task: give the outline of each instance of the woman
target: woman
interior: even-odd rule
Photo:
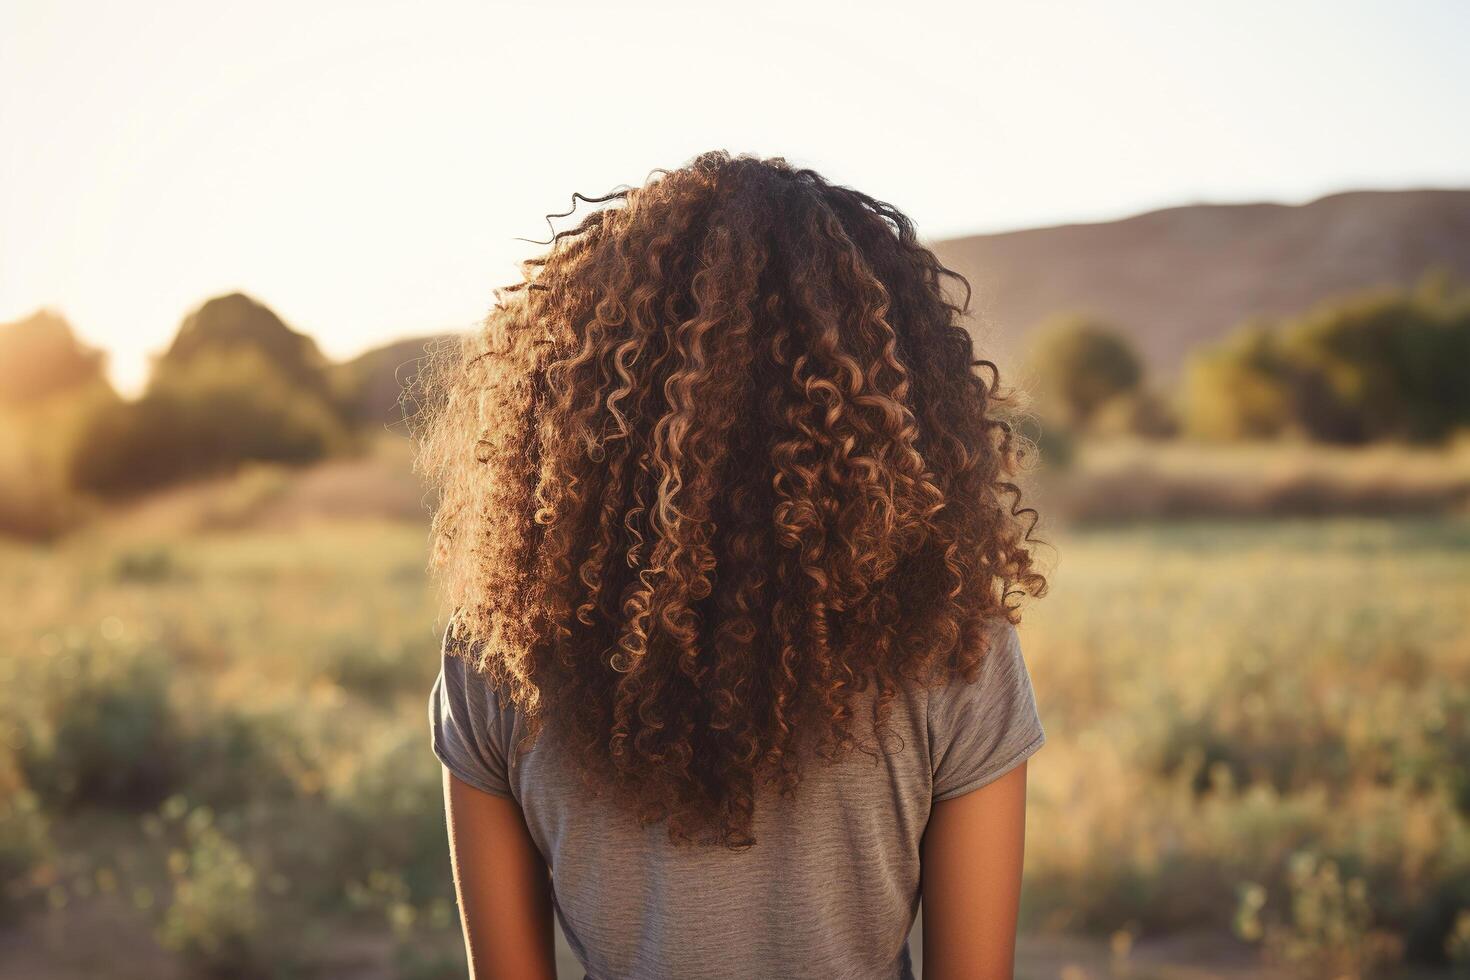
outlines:
[[[1021,509],[1012,481],[1020,445],[999,417],[995,366],[976,359],[962,318],[969,288],[917,241],[911,221],[893,207],[786,162],[716,153],[593,203],[607,204],[553,239],[439,378],[427,404],[420,463],[438,491],[435,561],[454,609],[430,706],[434,750],[443,764],[453,866],[472,973],[477,977],[553,977],[552,909],[589,978],[909,977],[907,938],[922,894],[926,978],[1010,976],[1022,861],[1025,761],[1045,740],[1013,624],[1019,599],[1045,591],[1027,542],[1035,512]],[[946,298],[946,278],[965,288],[962,303]]]

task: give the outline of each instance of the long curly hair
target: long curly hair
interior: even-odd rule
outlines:
[[[1020,600],[1047,587],[1030,551],[1036,511],[1022,507],[1015,479],[1026,444],[1003,418],[998,369],[977,357],[963,319],[971,288],[918,241],[911,221],[895,207],[778,159],[708,152],[677,171],[656,170],[645,185],[582,201],[603,205],[549,239],[547,253],[523,263],[523,281],[499,290],[483,329],[453,346],[421,397],[418,466],[437,493],[433,563],[448,593],[452,653],[467,657],[525,717],[530,738],[550,729],[568,741],[589,786],[608,791],[644,823],[666,822],[673,840],[748,847],[758,792],[795,795],[805,767],[871,744],[903,686],[974,677],[995,620],[1017,621]]]

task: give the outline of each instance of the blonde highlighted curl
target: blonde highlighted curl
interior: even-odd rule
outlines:
[[[1046,591],[1029,545],[1036,512],[1022,507],[1014,477],[1024,444],[1001,417],[996,366],[976,358],[963,318],[970,288],[917,240],[911,221],[894,207],[783,161],[713,152],[591,203],[604,205],[552,237],[545,255],[524,263],[524,281],[502,290],[484,328],[446,352],[422,396],[419,466],[437,492],[434,562],[454,611],[451,652],[467,657],[526,718],[532,737],[547,728],[566,740],[590,785],[608,791],[644,823],[665,822],[674,840],[748,847],[758,792],[795,795],[805,767],[864,745],[904,686],[974,677],[992,621],[1016,618],[1019,599]],[[960,303],[945,297],[945,279],[964,287]]]

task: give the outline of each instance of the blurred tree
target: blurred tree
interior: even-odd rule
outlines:
[[[1269,322],[1253,321],[1229,336],[1221,346],[1194,354],[1186,364],[1182,417],[1187,433],[1213,442],[1274,437],[1286,433],[1295,423],[1294,393],[1289,368],[1280,351],[1277,337]]]
[[[142,399],[93,416],[76,442],[69,471],[75,487],[103,495],[122,495],[150,489],[172,481],[227,471],[244,461],[309,462],[346,446],[349,439],[342,423],[323,399],[296,386],[258,351],[240,350],[198,355],[185,368],[174,367],[155,375]]]
[[[155,378],[186,369],[199,358],[254,350],[282,377],[297,387],[325,399],[329,397],[328,363],[312,338],[291,329],[268,307],[243,294],[236,293],[210,299],[184,319],[172,344],[155,365]]]
[[[1376,440],[1437,441],[1470,424],[1470,293],[1431,273],[1414,290],[1388,289],[1323,304],[1298,318],[1274,324],[1254,322],[1233,333],[1221,346],[1197,354],[1186,367],[1185,424],[1192,434],[1211,439],[1263,438],[1294,431],[1323,442],[1354,443]]]
[[[1166,399],[1155,391],[1140,388],[1120,395],[1107,401],[1095,412],[1090,425],[1090,431],[1099,435],[1112,436],[1137,436],[1149,439],[1160,439],[1176,436],[1179,426],[1174,411]]]
[[[291,329],[267,307],[239,293],[211,299],[186,318],[169,350],[156,360],[147,389],[138,401],[106,407],[88,417],[71,451],[68,469],[73,487],[106,496],[135,493],[178,480],[228,471],[246,460],[304,463],[346,447],[350,440],[333,398],[327,362],[312,339]]]
[[[23,408],[61,393],[107,384],[104,374],[105,355],[80,343],[66,320],[52,311],[42,310],[22,320],[0,326],[0,406]]]
[[[1043,413],[1058,416],[1059,423],[1072,428],[1085,428],[1104,404],[1113,399],[1140,390],[1144,374],[1143,364],[1133,347],[1120,332],[1106,323],[1081,314],[1065,314],[1049,320],[1039,328],[1026,363],[1027,373],[1032,380]]]
[[[66,462],[83,420],[117,405],[119,400],[104,373],[105,355],[80,343],[66,321],[54,312],[40,311],[25,319],[0,326],[0,535],[45,539],[61,533],[81,519],[83,511],[68,485]]]
[[[1470,302],[1447,285],[1426,284],[1424,290],[1389,290],[1317,308],[1285,330],[1284,346],[1300,372],[1299,408],[1308,431],[1324,440],[1350,442],[1379,439],[1438,441],[1459,426],[1470,425]]]

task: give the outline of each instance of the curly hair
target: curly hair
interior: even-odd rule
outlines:
[[[971,288],[918,241],[912,222],[895,207],[778,159],[708,152],[681,169],[654,171],[646,185],[581,200],[602,206],[550,238],[546,254],[523,263],[523,281],[499,290],[483,329],[456,344],[434,372],[422,409],[418,466],[437,493],[433,561],[454,611],[445,648],[468,659],[526,719],[530,739],[548,726],[567,739],[589,786],[610,792],[645,824],[665,823],[674,841],[748,847],[758,792],[796,793],[805,765],[829,761],[878,735],[902,686],[974,677],[995,619],[1019,620],[1019,602],[1047,588],[1030,551],[1036,511],[1021,506],[1015,477],[1027,445],[997,413],[1006,403],[995,364],[977,359],[963,318]],[[964,287],[952,300],[945,280]]]

